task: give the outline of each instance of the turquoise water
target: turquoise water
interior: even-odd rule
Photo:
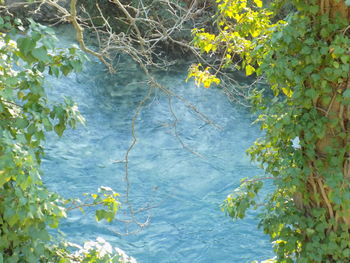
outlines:
[[[169,98],[160,90],[153,90],[136,121],[135,126],[137,141],[129,156],[129,204],[125,203],[126,186],[124,164],[116,160],[122,160],[132,140],[131,131],[131,120],[135,113],[139,103],[144,97],[148,89],[143,75],[134,64],[121,60],[118,74],[114,76],[107,74],[99,63],[93,61],[86,63],[84,73],[63,79],[48,79],[50,97],[55,98],[70,96],[78,103],[81,112],[87,121],[87,126],[67,131],[64,137],[59,139],[51,135],[46,144],[47,153],[43,164],[46,182],[50,189],[56,191],[65,197],[82,197],[83,193],[96,191],[100,185],[109,186],[121,194],[122,209],[119,211],[118,220],[112,223],[95,222],[93,211],[88,209],[85,214],[75,211],[62,224],[62,229],[72,241],[81,243],[85,240],[100,236],[137,259],[141,263],[186,262],[224,262],[250,262],[254,260],[262,260],[272,257],[271,244],[256,226],[257,222],[252,213],[244,220],[234,222],[220,211],[220,204],[231,191],[238,186],[240,178],[262,174],[250,163],[245,151],[259,135],[257,127],[251,125],[252,119],[247,110],[231,103],[219,89],[196,88],[193,83],[185,83],[185,65],[180,72],[156,72],[158,80],[189,101],[222,128],[218,129],[206,123],[191,109],[175,98],[171,99],[173,112],[177,117],[176,133],[174,126],[175,119],[169,107]],[[146,221],[147,225],[142,228],[137,224]],[[141,210],[134,214],[130,214],[129,205],[134,211]],[[128,224],[120,220],[129,220]]]

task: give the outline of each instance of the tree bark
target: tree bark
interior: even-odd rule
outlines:
[[[345,91],[350,89],[350,79],[348,73],[348,79],[340,83],[332,83],[332,92],[317,98],[314,104],[317,111],[328,119],[328,123],[326,127],[326,134],[323,138],[318,140],[315,146],[316,153],[315,160],[310,160],[309,165],[310,170],[312,171],[308,179],[308,187],[312,193],[312,207],[322,207],[327,210],[329,219],[335,219],[336,225],[344,223],[350,228],[350,209],[343,211],[337,207],[331,200],[330,196],[333,190],[326,182],[325,176],[321,175],[321,171],[317,170],[315,162],[319,160],[326,169],[330,167],[329,160],[330,155],[327,152],[329,146],[338,150],[345,149],[350,145],[350,107],[342,103],[341,99]],[[319,0],[320,11],[320,15],[328,15],[331,22],[334,21],[337,17],[341,16],[350,22],[350,8],[346,6],[344,0],[339,1],[333,0]],[[348,187],[350,180],[350,153],[347,149],[342,156],[337,156],[343,159],[342,168],[343,177],[345,182],[340,187]],[[331,98],[329,103],[325,103],[325,97]],[[346,134],[345,138],[339,134]],[[318,200],[317,196],[321,196],[321,200]],[[336,128],[332,123],[336,122]],[[344,34],[348,33],[346,30]]]

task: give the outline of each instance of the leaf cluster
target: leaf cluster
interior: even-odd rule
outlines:
[[[350,189],[349,185],[350,127],[349,117],[350,99],[349,82],[350,43],[348,21],[341,13],[344,9],[324,11],[319,1],[292,1],[293,11],[282,21],[275,22],[272,10],[261,8],[261,3],[243,0],[231,1],[219,0],[217,22],[219,29],[218,35],[209,35],[204,30],[196,29],[194,44],[204,52],[215,52],[221,49],[225,54],[223,66],[229,66],[233,54],[239,54],[242,60],[241,65],[248,75],[255,73],[266,78],[274,97],[264,96],[262,91],[256,91],[252,97],[252,103],[258,115],[257,120],[265,134],[263,138],[257,140],[248,151],[253,161],[259,162],[266,173],[274,178],[275,190],[266,197],[264,208],[260,216],[260,227],[271,237],[276,254],[275,262],[350,262],[349,227]],[[256,207],[257,191],[261,188],[260,180],[258,185],[245,183],[224,201],[224,208],[232,218],[242,218],[248,207]],[[340,6],[348,9],[344,1],[335,1],[333,8]],[[276,7],[282,1],[273,1]]]
[[[85,56],[74,46],[59,49],[54,47],[56,40],[53,30],[30,20],[30,25],[28,29],[24,29],[19,20],[13,20],[9,17],[2,17],[0,21],[0,241],[0,263],[33,262],[129,262],[129,258],[122,257],[117,253],[104,253],[101,241],[89,246],[74,254],[72,249],[57,241],[49,232],[49,228],[57,228],[61,219],[66,217],[72,202],[64,199],[55,193],[49,191],[43,183],[41,177],[40,165],[44,152],[42,145],[47,133],[53,131],[60,137],[68,127],[75,128],[78,123],[83,123],[84,119],[80,114],[77,106],[69,97],[60,102],[49,101],[45,89],[45,75],[51,75],[55,77],[65,76],[74,71],[79,72],[82,67],[82,63]],[[105,219],[109,222],[115,218],[119,205],[116,194],[111,188],[101,187],[98,193],[91,195],[93,201],[90,205],[103,207],[96,211],[96,218],[100,220]]]

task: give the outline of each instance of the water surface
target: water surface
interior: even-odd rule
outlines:
[[[157,79],[180,96],[185,98],[222,128],[218,129],[203,121],[192,109],[187,107],[179,99],[173,98],[169,108],[169,97],[159,90],[153,90],[136,121],[135,130],[137,141],[129,156],[130,205],[134,211],[142,210],[132,217],[125,202],[126,185],[124,163],[118,161],[123,160],[126,151],[132,142],[131,121],[139,104],[147,93],[148,87],[145,77],[136,65],[125,60],[116,76],[112,76],[105,72],[102,65],[93,61],[87,62],[83,73],[58,80],[49,78],[50,97],[56,99],[65,96],[71,96],[78,104],[81,112],[87,121],[86,126],[67,131],[61,139],[50,135],[46,146],[47,154],[44,163],[45,180],[50,189],[56,191],[65,197],[81,197],[84,192],[95,192],[100,185],[111,187],[121,194],[123,206],[117,218],[121,220],[132,220],[141,223],[149,219],[149,224],[142,229],[135,223],[126,224],[119,221],[111,223],[102,222],[96,223],[91,209],[85,215],[74,211],[62,225],[62,229],[70,240],[81,243],[85,240],[101,236],[114,245],[121,248],[134,257],[141,263],[186,262],[200,263],[213,262],[248,262],[266,259],[272,256],[271,246],[267,238],[256,228],[257,222],[251,213],[246,219],[234,222],[220,211],[220,204],[231,191],[238,186],[241,178],[253,176],[263,173],[250,163],[245,151],[259,135],[257,127],[251,125],[252,119],[247,110],[231,103],[218,88],[196,88],[192,82],[184,83],[186,74],[185,70],[157,73]],[[119,235],[134,231],[137,234]]]

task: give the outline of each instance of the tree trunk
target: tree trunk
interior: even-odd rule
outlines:
[[[332,196],[335,191],[346,191],[350,184],[350,154],[349,150],[350,140],[350,106],[343,102],[343,95],[346,90],[350,90],[350,79],[348,73],[348,79],[339,83],[331,83],[332,91],[319,97],[314,101],[314,105],[319,114],[326,117],[327,119],[325,136],[317,141],[315,148],[315,159],[309,161],[309,166],[311,173],[308,179],[308,187],[311,193],[311,207],[321,207],[326,208],[330,222],[335,222],[331,230],[336,230],[339,224],[346,224],[350,230],[350,205],[344,206],[338,206],[334,200],[332,200]],[[337,17],[341,16],[350,22],[350,8],[346,6],[344,0],[339,1],[333,0],[319,0],[320,11],[320,15],[327,15],[333,23]],[[337,189],[327,183],[327,176],[334,176],[334,165],[330,161],[332,157],[336,157],[342,160],[339,169],[343,177],[343,182],[339,185]],[[349,34],[350,32],[346,29],[342,34]],[[330,153],[329,148],[335,149],[334,153]],[[333,39],[327,39],[328,42],[333,41]],[[335,151],[338,156],[333,156]],[[324,169],[317,169],[322,166]]]

